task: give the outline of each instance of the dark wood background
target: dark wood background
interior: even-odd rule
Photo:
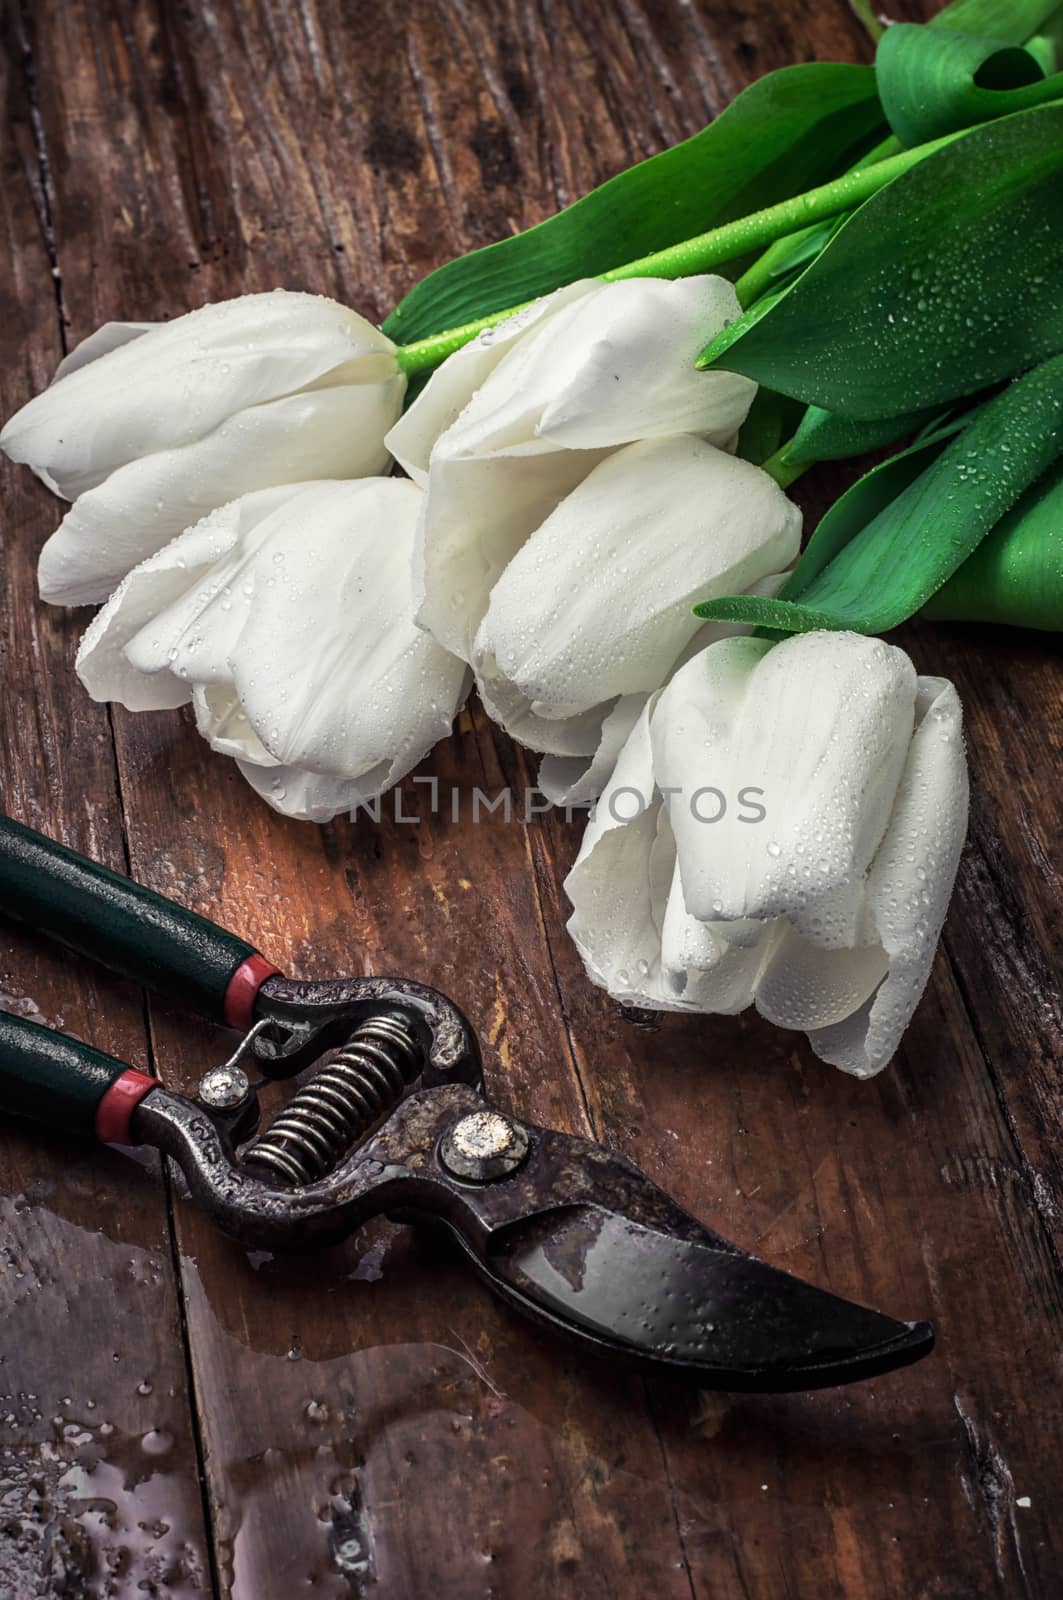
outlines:
[[[296,974],[399,970],[450,991],[483,1032],[493,1095],[534,1119],[592,1133],[632,1157],[698,1215],[779,1265],[902,1316],[934,1316],[940,1345],[920,1367],[851,1389],[778,1399],[704,1394],[607,1372],[502,1311],[451,1259],[386,1223],[340,1249],[295,1261],[241,1254],[174,1193],[155,1163],[8,1126],[0,1150],[0,1597],[56,1596],[417,1597],[895,1600],[1060,1594],[1060,1033],[1052,973],[1059,942],[1060,678],[1049,639],[936,626],[907,639],[922,669],[952,675],[966,704],[973,779],[972,830],[935,976],[893,1069],[862,1085],[815,1061],[801,1038],[746,1018],[635,1025],[587,983],[566,933],[561,880],[578,844],[578,823],[299,826],[272,815],[178,713],[134,717],[89,703],[71,672],[84,614],[45,608],[34,597],[34,558],[60,509],[25,470],[2,470],[4,809],[242,932]],[[794,60],[870,57],[844,0],[254,0],[11,0],[4,25],[0,407],[5,417],[48,381],[60,355],[107,318],[172,316],[207,300],[282,284],[330,293],[379,318],[418,276],[453,253],[530,224],[628,163],[698,129],[756,74]],[[2,1003],[82,1036],[188,1089],[228,1041],[25,934],[1,932]],[[472,710],[432,768],[462,788],[524,781],[524,759]],[[813,514],[838,481],[817,474],[799,487]]]

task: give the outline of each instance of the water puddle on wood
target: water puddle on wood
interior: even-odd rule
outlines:
[[[113,1240],[24,1197],[0,1199],[0,1552],[0,1595],[56,1594],[92,1600],[142,1593],[181,1599],[209,1592],[196,1470],[183,1384],[184,1368],[174,1304],[167,1292],[163,1253],[123,1239]]]
[[[147,1204],[149,1178],[135,1164],[97,1153],[72,1161],[62,1185],[35,1184],[30,1197],[0,1203],[0,1595],[71,1594],[82,1600],[210,1595],[213,1581],[202,1533],[204,1497],[209,1507],[220,1593],[233,1600],[439,1595],[475,1600],[541,1593],[581,1600],[598,1593],[601,1571],[628,1570],[638,1593],[652,1570],[657,1600],[689,1600],[684,1577],[675,1564],[674,1523],[659,1447],[644,1423],[640,1382],[586,1362],[504,1309],[430,1236],[379,1220],[342,1248],[286,1257],[239,1251],[190,1204],[180,1203],[181,1279],[207,1471],[206,1495],[199,1480],[180,1321],[160,1209]],[[112,1238],[78,1220],[103,1215]]]
[[[659,1449],[632,1422],[633,1398],[626,1381],[594,1375],[497,1304],[448,1253],[437,1258],[432,1241],[380,1221],[347,1248],[300,1259],[231,1256],[224,1281],[219,1251],[182,1262],[210,1477],[223,1588],[240,1600],[287,1600],[304,1591],[338,1600],[354,1596],[461,1596],[463,1600],[533,1594],[581,1597],[597,1593],[596,1562],[627,1562],[631,1547],[659,1544],[661,1600],[688,1594],[669,1572],[674,1555]]]

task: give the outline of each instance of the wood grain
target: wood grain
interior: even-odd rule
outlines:
[[[9,1125],[0,1152],[0,1595],[22,1597],[129,1593],[138,1582],[164,1583],[172,1596],[203,1592],[210,1567],[167,1205],[158,1166]],[[71,693],[70,661],[81,619],[38,605],[33,567],[45,506],[27,475],[10,473],[3,484],[3,716],[0,726],[4,810],[123,872],[128,869],[108,712]],[[11,115],[3,131],[0,207],[5,271],[0,281],[6,349],[0,371],[0,402],[5,417],[49,376],[63,350],[55,296],[47,173],[34,132],[34,84],[18,19],[7,17],[0,94]],[[142,998],[135,989],[6,925],[0,928],[0,1005],[100,1044],[142,1068],[149,1064]]]
[[[1060,1574],[1059,1487],[1059,1025],[1052,992],[1058,940],[1060,674],[1046,641],[934,627],[910,631],[920,669],[954,676],[967,706],[974,784],[972,836],[933,983],[890,1073],[863,1086],[815,1062],[802,1041],[748,1018],[633,1022],[587,984],[565,931],[561,880],[578,844],[578,823],[471,821],[470,790],[528,782],[526,761],[472,708],[426,767],[465,796],[459,825],[425,814],[425,789],[405,783],[402,804],[422,821],[298,826],[266,810],[180,715],[109,716],[79,692],[70,665],[83,618],[34,601],[34,554],[57,514],[45,490],[5,467],[5,687],[2,727],[6,808],[234,928],[298,974],[396,970],[446,989],[482,1030],[493,1097],[543,1122],[586,1131],[630,1155],[697,1214],[780,1265],[902,1316],[935,1315],[940,1347],[917,1369],[835,1393],[780,1399],[705,1395],[608,1371],[537,1334],[492,1302],[440,1245],[383,1222],[340,1249],[296,1260],[241,1254],[146,1166],[5,1129],[2,1189],[9,1199],[0,1389],[39,1396],[6,1432],[0,1595],[211,1592],[244,1600],[357,1595],[724,1599],[1051,1596]],[[9,14],[3,61],[10,113],[4,151],[3,414],[45,383],[59,351],[110,317],[172,316],[207,300],[279,283],[332,294],[379,318],[420,274],[451,254],[532,223],[629,162],[696,130],[754,75],[794,59],[867,59],[865,40],[843,0],[793,0],[769,10],[738,0],[413,0],[412,5],[273,0],[41,0]],[[226,1041],[21,935],[3,934],[3,986],[64,1026],[188,1089]],[[803,494],[811,514],[839,480],[824,473]],[[170,1441],[155,1477],[143,1465],[156,1433]]]

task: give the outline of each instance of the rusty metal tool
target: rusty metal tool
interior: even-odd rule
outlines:
[[[376,1214],[446,1226],[490,1288],[531,1318],[577,1338],[584,1346],[689,1373],[705,1388],[770,1391],[812,1389],[869,1377],[915,1361],[933,1346],[930,1324],[902,1322],[852,1303],[771,1267],[697,1221],[623,1158],[585,1139],[531,1125],[485,1102],[478,1040],[458,1007],[436,990],[404,979],[358,978],[308,982],[286,978],[251,946],[199,916],[5,818],[0,821],[0,910],[190,1009],[245,1034],[230,1061],[205,1073],[193,1100],[87,1045],[14,1016],[0,1014],[0,1110],[91,1133],[108,1142],[155,1146],[178,1163],[192,1195],[223,1230],[246,1247],[280,1249],[338,1241]],[[305,1079],[265,1131],[257,1132],[260,1081],[297,1075]]]

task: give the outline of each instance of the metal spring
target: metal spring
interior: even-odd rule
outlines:
[[[314,1077],[295,1094],[266,1131],[250,1145],[243,1158],[243,1165],[286,1183],[300,1185],[314,1182],[329,1172],[356,1140],[398,1102],[408,1085],[422,1072],[423,1052],[405,1021],[385,1014],[362,1024]]]

